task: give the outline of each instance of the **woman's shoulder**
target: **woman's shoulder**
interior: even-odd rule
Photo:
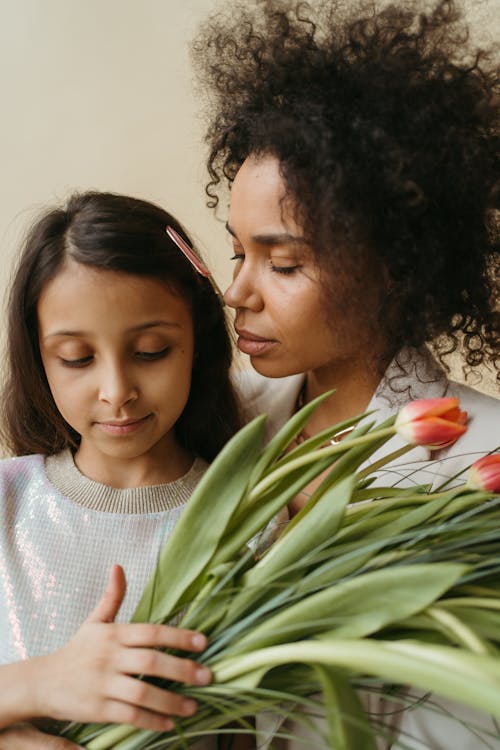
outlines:
[[[490,395],[454,381],[449,381],[448,390],[448,395],[452,395],[458,397],[462,403],[485,412],[489,412],[498,415],[500,412],[500,392],[498,396]]]
[[[457,443],[464,448],[469,444],[477,450],[491,451],[500,446],[500,398],[496,398],[461,384],[450,381],[446,396],[457,397],[460,402],[460,408],[468,414],[467,432]]]
[[[268,418],[267,427],[267,438],[271,437],[289,418],[294,413],[296,401],[305,376],[301,374],[280,378],[267,378],[252,370],[234,371],[232,378],[243,409],[245,420],[249,420],[261,414],[266,414]]]

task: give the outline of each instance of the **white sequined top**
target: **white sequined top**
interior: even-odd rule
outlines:
[[[202,459],[196,459],[187,474],[176,481],[164,485],[125,489],[112,488],[90,480],[79,472],[69,450],[48,458],[38,455],[0,460],[0,665],[49,653],[64,645],[76,631],[95,606],[104,590],[110,568],[116,562],[123,566],[127,579],[127,593],[117,620],[128,621],[155,566],[159,551],[172,531],[184,506],[208,466]]]

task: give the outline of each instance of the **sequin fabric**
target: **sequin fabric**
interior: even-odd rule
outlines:
[[[115,489],[92,481],[80,474],[69,450],[47,459],[39,455],[0,460],[0,587],[0,665],[48,653],[66,644],[95,606],[104,590],[109,570],[114,562],[123,565],[127,578],[127,593],[117,620],[125,622],[130,619],[146,583],[156,564],[159,551],[172,531],[188,499],[207,467],[204,461],[196,459],[188,473],[177,481],[154,487]]]

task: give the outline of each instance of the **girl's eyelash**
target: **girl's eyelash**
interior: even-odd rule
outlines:
[[[136,352],[136,356],[143,360],[148,361],[153,361],[162,358],[167,355],[170,349],[170,346],[168,346],[156,352]]]
[[[70,360],[62,358],[61,359],[62,364],[66,367],[76,368],[80,368],[84,367],[90,363],[92,359],[91,355],[86,357],[78,358],[79,359]]]
[[[170,345],[161,350],[153,352],[144,352],[140,351],[135,353],[138,358],[145,361],[154,361],[162,358],[167,355],[170,349]],[[82,368],[89,365],[93,358],[90,354],[89,356],[71,360],[60,358],[63,366],[71,368]]]
[[[244,256],[244,254],[242,253],[235,253],[234,255],[230,257],[230,260],[234,261],[235,260],[243,260]]]

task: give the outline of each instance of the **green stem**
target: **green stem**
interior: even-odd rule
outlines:
[[[249,500],[254,500],[275,484],[279,480],[286,476],[292,471],[321,459],[335,455],[344,453],[354,447],[372,442],[384,437],[390,437],[396,433],[394,426],[381,429],[356,438],[349,439],[337,444],[316,450],[310,453],[297,458],[276,470],[268,475],[255,486],[249,494]]]
[[[433,619],[440,624],[454,637],[456,641],[472,651],[479,654],[488,655],[489,651],[481,639],[457,617],[452,613],[435,606],[427,608],[426,613]]]
[[[86,745],[87,750],[107,750],[122,740],[138,731],[136,727],[129,725],[122,724],[113,727],[105,731]]]
[[[251,653],[221,661],[213,670],[215,681],[219,683],[228,683],[233,687],[246,675],[258,683],[266,672],[277,666],[296,663],[321,664],[346,669],[355,673],[371,675],[384,681],[409,684],[426,691],[435,692],[500,718],[500,687],[497,661],[495,657],[475,654],[455,648],[408,642],[393,642],[360,640],[352,640],[323,642],[305,641],[259,649]]]
[[[372,463],[364,469],[359,471],[357,475],[359,479],[369,476],[379,469],[404,455],[416,446],[412,444],[408,444],[384,456],[376,462]]]
[[[464,598],[452,598],[444,600],[440,602],[440,607],[464,607],[468,608],[473,607],[500,610],[500,603],[497,599],[482,597],[468,597]]]

